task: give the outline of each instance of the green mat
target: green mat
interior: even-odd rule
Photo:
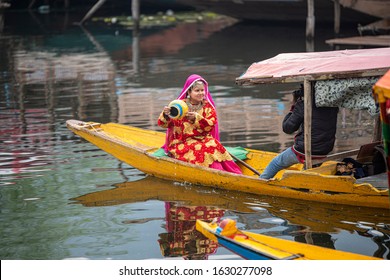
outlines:
[[[237,146],[238,147],[226,147],[225,145],[226,150],[232,155],[233,155],[239,159],[242,160],[248,159],[247,158],[248,151],[245,148]]]
[[[247,158],[247,154],[249,152],[242,147],[236,146],[238,147],[226,147],[225,145],[225,147],[228,152],[236,157],[241,160],[245,160]],[[162,157],[167,156],[165,153],[164,149],[160,148],[152,154],[153,156],[158,157]]]
[[[161,148],[159,149],[153,153],[152,154],[153,156],[158,157],[162,157],[167,156],[163,148]]]

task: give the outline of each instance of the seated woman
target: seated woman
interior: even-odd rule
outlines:
[[[170,113],[170,108],[166,105],[160,115],[158,121],[160,127],[167,128],[166,141],[163,147],[166,153],[170,156],[180,160],[199,165],[235,173],[242,174],[241,170],[233,160],[231,156],[219,141],[219,136],[217,116],[215,106],[211,96],[208,90],[208,82],[199,75],[194,74],[188,77],[178,98],[185,101],[189,109],[186,115],[181,119],[173,119],[169,117]]]

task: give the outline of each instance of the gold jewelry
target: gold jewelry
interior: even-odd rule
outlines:
[[[190,100],[186,100],[188,101],[186,102],[188,106],[190,112],[196,112],[202,108],[204,104],[203,103],[203,102],[198,103],[200,104],[195,105],[191,104]]]

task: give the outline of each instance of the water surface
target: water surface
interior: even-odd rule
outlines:
[[[104,27],[88,24],[83,28],[72,24],[80,15],[5,14],[5,26],[0,36],[0,231],[0,259],[146,259],[177,258],[194,259],[239,258],[194,231],[195,218],[229,217],[237,220],[240,228],[286,239],[389,259],[390,212],[386,210],[332,205],[258,196],[179,184],[148,177],[141,172],[119,161],[71,133],[64,124],[69,119],[102,122],[115,122],[158,131],[157,118],[163,107],[177,96],[187,76],[196,72],[208,80],[218,111],[222,142],[227,145],[238,145],[278,152],[293,144],[293,136],[285,135],[281,129],[282,119],[290,107],[291,91],[299,85],[268,85],[248,88],[236,87],[234,80],[253,62],[268,58],[282,52],[305,52],[309,46],[317,51],[330,50],[323,40],[333,38],[333,26],[318,26],[314,42],[305,42],[305,24],[258,23],[244,24],[226,20],[212,22],[184,23],[175,26],[143,29],[137,34],[117,26]],[[372,140],[374,119],[366,112],[340,110],[335,152],[345,151]],[[344,28],[344,34],[354,34],[354,28]]]

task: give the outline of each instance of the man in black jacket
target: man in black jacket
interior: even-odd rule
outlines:
[[[303,89],[301,85],[301,88],[293,92],[293,104],[289,112],[285,117],[283,121],[283,131],[288,134],[291,134],[299,130],[294,139],[294,145],[276,156],[268,165],[260,176],[263,179],[269,179],[275,176],[277,172],[299,162],[304,163],[305,158],[304,143],[304,112]],[[316,107],[314,98],[313,97],[312,114],[312,129],[311,134],[312,148],[312,158],[320,158],[325,156],[331,152],[334,146],[337,123],[338,107]]]

